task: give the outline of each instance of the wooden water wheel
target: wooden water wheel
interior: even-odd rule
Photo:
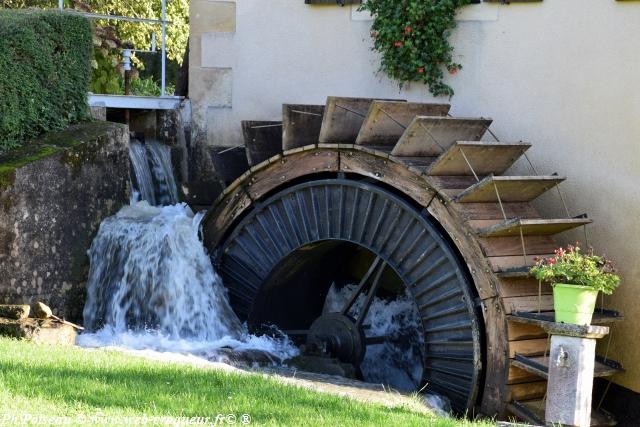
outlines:
[[[507,176],[503,174],[530,148],[530,143],[483,141],[492,121],[485,118],[460,118],[448,116],[449,105],[367,99],[330,97],[325,105],[283,105],[283,122],[243,122],[249,169],[228,187],[208,212],[203,223],[203,239],[229,291],[232,306],[250,325],[270,321],[285,329],[299,328],[303,334],[314,335],[314,323],[336,331],[334,351],[356,360],[366,348],[368,339],[358,329],[363,320],[326,319],[320,312],[330,278],[355,253],[362,250],[370,255],[361,271],[361,289],[369,298],[377,289],[377,279],[386,267],[409,290],[420,313],[424,351],[422,382],[430,390],[446,395],[459,412],[506,415],[507,411],[534,420],[546,390],[543,361],[530,367],[525,359],[545,356],[548,342],[541,325],[553,319],[551,290],[529,277],[528,270],[536,256],[553,255],[555,234],[591,223],[586,217],[542,218],[531,202],[565,180],[559,176]],[[615,312],[599,311],[596,322],[610,322],[619,318]]]

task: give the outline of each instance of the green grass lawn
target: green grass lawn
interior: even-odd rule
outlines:
[[[217,425],[226,425],[226,414],[235,414],[237,425],[241,425],[241,414],[250,414],[250,425],[324,425],[341,426],[354,425],[487,426],[491,425],[425,415],[401,408],[391,409],[285,385],[256,374],[245,375],[204,368],[148,360],[112,351],[88,351],[77,348],[41,346],[25,342],[0,338],[0,426],[12,420],[21,425],[30,419],[14,417],[55,416],[67,417],[72,425],[96,423],[98,416],[102,420],[114,420],[119,425],[127,422],[127,417],[145,417],[156,424],[164,424],[162,419],[149,417],[209,417],[211,426],[219,413],[225,415]],[[59,426],[65,419],[53,419],[52,423]]]

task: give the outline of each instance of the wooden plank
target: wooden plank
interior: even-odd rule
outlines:
[[[546,403],[542,398],[526,401],[517,401],[509,404],[509,410],[513,412],[516,416],[520,417],[535,425],[544,425],[545,413],[545,407]],[[607,427],[616,425],[616,420],[604,413],[593,409],[591,416],[591,427]],[[492,0],[484,0],[487,1],[494,1]]]
[[[229,147],[221,146],[209,147],[212,162],[215,170],[226,185],[228,185],[234,181],[249,169],[245,148],[242,146],[233,146]]]
[[[474,220],[492,219],[495,220],[504,220],[502,209],[498,203],[466,203],[464,204],[456,204],[456,209],[464,215],[467,219]],[[541,217],[533,206],[529,203],[503,203],[502,206],[507,218],[530,218],[534,219]]]
[[[540,381],[540,376],[518,367],[512,364],[509,368],[509,372],[508,377],[507,384],[511,385],[516,384],[528,383]]]
[[[498,414],[502,413],[504,409],[505,396],[507,392],[508,361],[508,342],[506,338],[506,325],[503,308],[499,297],[495,297],[484,301],[484,307],[487,308],[483,311],[485,326],[485,335],[486,341],[485,346],[491,350],[486,353],[487,362],[485,372],[485,380],[481,410],[485,413]]]
[[[531,276],[529,269],[529,267],[522,267],[520,268],[516,268],[512,269],[502,270],[495,272],[496,276],[501,279],[517,280],[522,279],[530,278]]]
[[[252,202],[247,193],[242,185],[238,185],[223,196],[218,202],[214,203],[213,208],[209,210],[202,221],[203,227],[203,239],[207,248],[215,248],[220,244],[225,232],[228,228],[242,213]]]
[[[428,177],[429,182],[431,182],[436,188],[441,189],[465,189],[477,182],[474,177],[464,176],[435,176],[431,177]]]
[[[507,386],[507,401],[516,400],[523,400],[534,399],[543,397],[546,392],[547,383],[544,379],[540,381],[526,383],[510,385]]]
[[[319,143],[319,136],[322,123],[325,106],[320,105],[283,104],[283,151]]]
[[[526,236],[522,239],[518,236],[502,237],[479,238],[478,240],[485,254],[492,257],[499,256],[504,256],[523,255],[523,239],[524,241],[524,250],[527,255],[537,255],[553,253],[557,245],[551,236]]]
[[[242,127],[246,150],[246,154],[249,166],[254,166],[282,152],[282,132],[283,126],[282,122],[272,121],[242,121]]]
[[[511,365],[542,378],[547,379],[548,377],[549,361],[549,356],[540,355],[542,356],[534,356],[518,357],[511,361]],[[610,359],[607,363],[603,363],[602,359],[597,357],[594,363],[594,377],[598,378],[611,376],[624,372],[619,363]]]
[[[337,150],[317,149],[312,150],[307,150],[294,154],[283,157],[269,166],[254,173],[247,184],[247,190],[252,199],[256,200],[280,185],[299,177],[316,173],[329,172],[337,172],[339,167],[339,155]]]
[[[498,202],[499,200],[503,202],[530,202],[562,182],[567,178],[554,176],[488,176],[479,182],[473,185],[457,196],[456,201],[459,203],[477,203]]]
[[[508,314],[516,312],[535,312],[539,309],[542,311],[549,311],[554,309],[553,302],[553,295],[541,295],[540,298],[536,295],[534,296],[523,296],[503,298],[503,302],[505,307],[505,313]]]
[[[333,97],[331,95],[327,100],[319,138],[319,141],[323,143],[354,143],[363,124],[371,104],[375,100],[371,98]],[[403,100],[395,100],[398,102],[407,102]]]
[[[398,141],[415,116],[446,116],[450,108],[450,104],[433,104],[406,102],[388,101],[376,101],[371,104],[364,123],[356,139],[356,144],[361,145],[375,146],[379,145],[388,146],[394,146]]]
[[[544,354],[545,350],[548,351],[548,338],[539,338],[537,339],[510,341],[509,344],[509,357],[514,358],[516,353],[523,355],[540,355]]]
[[[493,310],[496,314],[502,318],[500,327],[506,329],[506,322],[504,324],[503,309],[495,283],[495,277],[492,273],[479,245],[473,235],[462,226],[463,222],[461,218],[457,217],[454,210],[446,203],[439,198],[435,197],[429,203],[427,208],[428,212],[440,225],[454,243],[458,251],[462,256],[467,267],[470,272],[479,297],[484,301],[488,311],[489,299],[495,298]],[[496,321],[494,317],[491,322]]]
[[[479,236],[484,237],[498,237],[519,235],[521,228],[523,235],[552,235],[584,225],[590,224],[593,221],[589,219],[522,219],[516,218],[508,221],[503,221],[488,227],[478,227],[477,230]],[[478,223],[472,225],[477,227]]]
[[[355,150],[341,153],[340,164],[340,170],[347,173],[354,173],[372,178],[389,184],[411,197],[423,206],[427,206],[434,196],[435,193],[420,176],[413,173],[405,166],[382,157],[374,156],[364,152]]]
[[[535,325],[544,330],[549,330],[555,327],[557,324],[555,320],[553,311],[542,311],[541,313],[533,312],[523,313],[525,312],[517,312],[507,316],[508,321],[513,322]],[[607,330],[602,329],[598,326],[625,319],[619,313],[611,310],[603,310],[597,309],[594,313],[591,326],[569,325],[575,330],[570,333],[579,333],[583,335],[593,333],[599,334],[607,332]]]
[[[545,254],[541,255],[527,255],[526,257],[522,255],[508,256],[488,257],[489,262],[491,265],[494,272],[503,271],[517,268],[521,268],[527,266],[532,266],[536,263],[538,258],[546,257],[550,257],[555,256],[552,254]]]
[[[534,278],[515,279],[503,278],[498,278],[498,287],[500,294],[504,297],[529,296],[534,296],[538,295],[539,285],[538,280]],[[552,287],[547,283],[541,283],[541,294],[546,295],[552,293]]]
[[[536,325],[517,322],[511,321],[507,321],[508,329],[508,337],[509,341],[529,340],[534,339],[547,338],[547,333],[543,329]]]
[[[472,175],[474,171],[476,175],[501,175],[510,167],[530,148],[532,144],[521,142],[513,143],[474,141],[457,141],[445,152],[436,159],[427,172],[430,175]]]
[[[418,170],[421,175],[429,168],[430,164],[434,161],[435,157],[394,157],[399,161],[408,166]]]
[[[431,117],[420,115],[413,119],[400,138],[392,151],[392,155],[399,156],[437,156],[441,154],[457,141],[481,139],[492,122],[492,119],[477,118]]]

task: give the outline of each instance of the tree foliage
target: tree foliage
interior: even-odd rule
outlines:
[[[88,0],[84,2],[73,0],[64,0],[66,8],[88,11],[95,13],[158,19],[161,17],[161,0]],[[173,22],[167,28],[167,57],[181,64],[189,34],[189,0],[167,0],[166,12],[168,20]],[[158,46],[160,46],[161,28],[159,24],[147,24],[107,20],[109,21],[97,21],[100,26],[110,25],[115,28],[119,38],[133,43],[136,49],[147,50],[151,44],[152,34],[156,33]],[[56,8],[58,4],[57,0],[0,0],[1,7],[17,9],[33,7],[40,8]]]

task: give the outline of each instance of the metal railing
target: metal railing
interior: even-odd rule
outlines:
[[[58,9],[63,12],[77,14],[92,19],[98,19],[124,21],[129,22],[151,24],[159,24],[161,27],[161,87],[160,96],[165,98],[166,92],[166,26],[173,22],[166,19],[166,4],[167,0],[161,0],[162,11],[160,19],[131,17],[106,14],[100,14],[88,12],[83,12],[71,9],[65,9],[64,4],[64,0],[58,0]],[[154,41],[153,46],[152,50],[155,50],[155,43]],[[132,48],[127,50],[131,52]]]

